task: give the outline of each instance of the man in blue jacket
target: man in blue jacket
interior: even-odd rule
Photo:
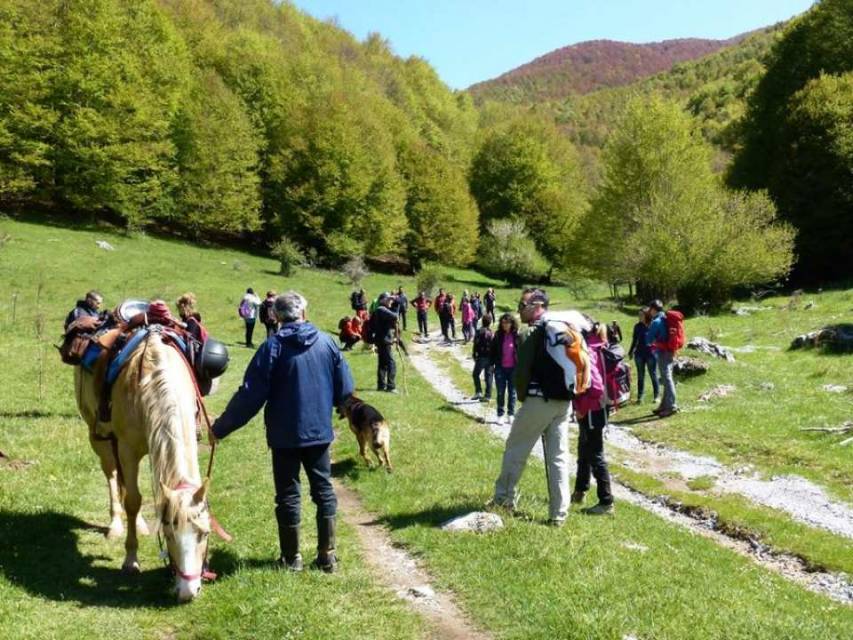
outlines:
[[[300,466],[304,467],[310,486],[311,497],[317,507],[318,551],[314,565],[328,573],[336,569],[335,544],[335,521],[337,502],[331,480],[330,446],[335,437],[332,427],[332,410],[353,393],[354,385],[348,365],[334,341],[306,320],[307,301],[301,294],[291,291],[277,297],[273,309],[282,325],[256,352],[245,373],[243,382],[213,426],[214,437],[221,439],[248,423],[264,405],[267,444],[272,451],[273,474],[276,490],[276,516],[278,524],[281,553],[280,563],[285,568],[299,572],[303,566],[299,548],[300,500]]]
[[[661,404],[652,412],[663,418],[669,417],[680,410],[677,405],[676,390],[673,372],[674,368],[675,353],[668,348],[668,330],[666,324],[666,314],[664,310],[662,301],[656,299],[649,303],[650,312],[655,315],[648,328],[645,340],[649,348],[654,347],[658,365],[660,382],[663,388]]]

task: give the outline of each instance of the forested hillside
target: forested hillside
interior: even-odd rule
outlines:
[[[396,57],[379,35],[360,43],[339,27],[313,19],[290,4],[261,0],[95,0],[86,3],[9,1],[0,6],[0,198],[5,202],[47,202],[75,212],[108,212],[133,227],[162,223],[198,235],[237,235],[251,232],[273,240],[284,234],[322,257],[391,252],[455,263],[469,263],[477,246],[477,209],[467,189],[466,173],[478,125],[478,115],[468,95],[452,93],[423,59]]]
[[[714,40],[694,38],[676,39],[653,43],[638,44],[605,40],[588,41],[557,49],[496,78],[472,85],[467,91],[479,99],[495,99],[521,104],[527,104],[551,100],[561,100],[574,95],[581,95],[604,88],[621,86],[671,68],[674,64],[702,57],[738,42],[747,36],[743,35],[726,40]]]

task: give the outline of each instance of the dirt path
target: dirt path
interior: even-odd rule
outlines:
[[[356,493],[341,483],[336,481],[335,488],[342,516],[348,524],[355,528],[365,561],[379,580],[393,590],[397,595],[428,620],[434,632],[429,636],[438,640],[488,640],[490,636],[477,629],[473,623],[456,605],[450,594],[435,589],[432,585],[432,579],[409,554],[394,545],[387,530],[370,514],[363,507]]]
[[[741,539],[727,534],[720,529],[717,522],[703,514],[684,513],[675,505],[670,505],[663,499],[654,499],[614,482],[613,493],[619,499],[634,504],[666,520],[712,540],[749,558],[761,565],[816,592],[846,604],[853,604],[853,584],[842,574],[810,571],[804,560],[791,555],[777,552],[751,538]],[[433,361],[428,354],[435,345],[430,343],[415,343],[410,347],[411,363],[433,388],[451,404],[487,426],[493,434],[505,441],[511,426],[497,422],[492,410],[480,403],[470,401],[465,394],[455,387],[450,379]],[[533,453],[541,459],[543,454],[538,443]],[[456,355],[467,365],[463,353]],[[455,352],[459,350],[454,347],[450,347]]]
[[[853,539],[853,507],[829,497],[823,488],[799,476],[791,475],[763,478],[749,466],[733,469],[708,456],[701,456],[641,440],[627,426],[611,423],[606,437],[608,445],[617,449],[623,454],[625,466],[635,471],[658,477],[673,475],[685,482],[701,477],[713,478],[713,494],[735,494],[746,498],[756,504],[783,511],[796,521]],[[473,369],[473,361],[467,352],[463,352],[458,344],[447,348],[466,369]],[[491,418],[488,407],[482,406],[480,415],[487,421]],[[428,343],[419,347],[429,350],[434,346]],[[571,422],[570,430],[577,427]]]

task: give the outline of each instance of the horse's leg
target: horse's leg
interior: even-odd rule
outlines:
[[[137,529],[138,517],[141,507],[141,496],[138,485],[138,460],[135,454],[129,448],[120,446],[119,451],[125,485],[125,497],[124,504],[127,515],[127,535],[125,544],[126,554],[122,569],[125,573],[140,573],[137,551],[138,547]]]
[[[106,440],[98,440],[90,435],[90,444],[99,458],[102,470],[107,480],[110,503],[110,522],[106,537],[112,539],[119,537],[124,531],[124,526],[122,520],[122,498],[116,463],[110,442]]]

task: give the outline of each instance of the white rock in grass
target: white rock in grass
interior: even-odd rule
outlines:
[[[639,543],[628,541],[624,541],[626,542],[622,542],[621,546],[626,549],[643,553],[647,552],[649,549],[647,546]]]
[[[414,598],[419,599],[435,599],[435,594],[434,590],[430,587],[426,585],[420,585],[418,586],[410,587],[407,592],[408,595]]]
[[[771,382],[764,382],[760,383],[759,388],[763,391],[771,391],[775,390],[775,384]]]
[[[827,384],[822,386],[822,390],[827,392],[834,393],[843,393],[847,391],[848,387],[844,385],[831,384]]]
[[[736,389],[735,385],[727,384],[719,385],[699,396],[699,402],[707,402],[714,398],[723,398],[734,392]]]
[[[503,521],[499,515],[487,512],[473,512],[453,518],[445,522],[440,525],[441,529],[447,531],[466,531],[478,533],[483,533],[500,529],[504,527]]]
[[[114,251],[115,247],[108,242],[106,241],[100,240],[96,240],[96,244],[100,249],[108,251]]]

